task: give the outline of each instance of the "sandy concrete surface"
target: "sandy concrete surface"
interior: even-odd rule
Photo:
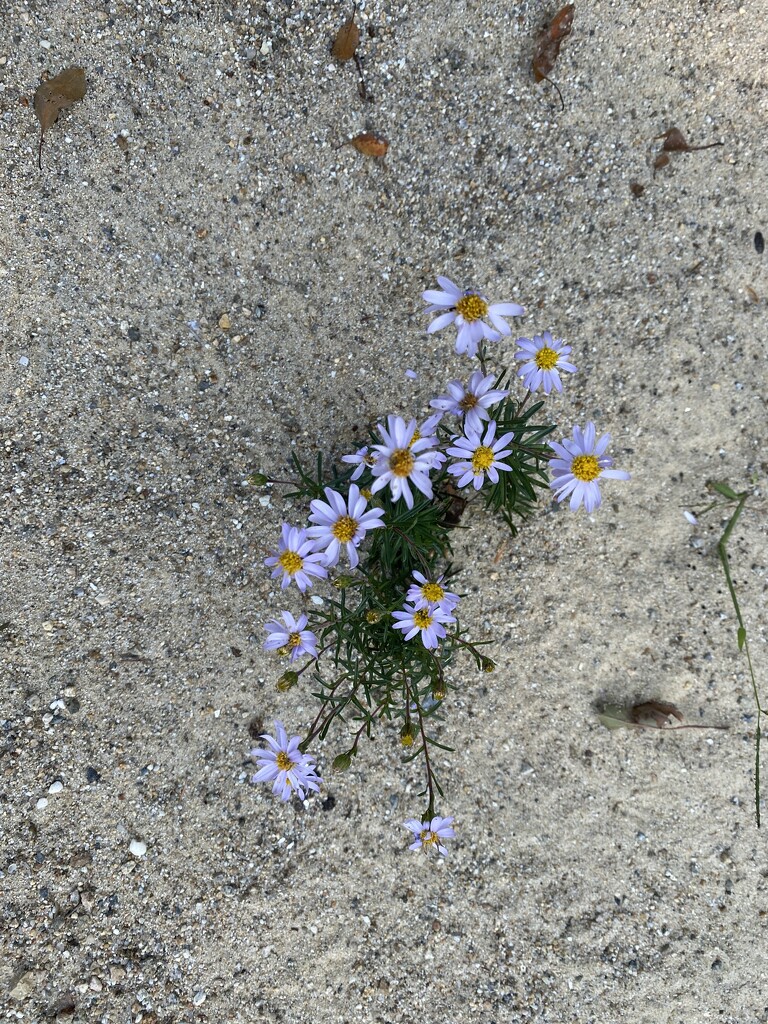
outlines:
[[[743,1024],[768,1020],[768,853],[753,816],[754,704],[716,551],[720,519],[693,529],[683,517],[713,477],[765,492],[767,265],[752,240],[768,230],[767,88],[764,4],[715,1],[581,3],[553,74],[565,100],[531,78],[534,41],[556,4],[368,0],[358,15],[370,103],[360,102],[354,68],[331,61],[328,48],[350,5],[282,2],[8,2],[0,15],[2,414],[0,1006],[7,1021],[489,1024],[524,1022]],[[441,273],[527,307],[520,334],[550,329],[570,343],[580,371],[549,405],[564,432],[590,418],[614,436],[612,453],[633,481],[607,483],[600,513],[572,515],[548,502],[514,540],[478,511],[456,539],[467,625],[494,644],[495,676],[457,662],[439,739],[455,749],[441,756],[442,813],[456,816],[457,836],[441,864],[409,852],[402,820],[422,812],[419,765],[402,766],[395,730],[382,729],[345,776],[327,770],[344,737],[337,733],[315,749],[327,784],[304,805],[282,804],[249,783],[251,732],[279,715],[294,732],[306,728],[315,710],[307,689],[276,693],[279,659],[262,651],[263,622],[285,606],[262,564],[285,517],[298,522],[306,511],[247,484],[254,469],[285,475],[289,454],[338,456],[388,411],[413,416],[470,364],[453,353],[452,331],[426,336],[420,294]],[[764,502],[741,520],[730,547],[758,671],[766,679],[766,531]],[[729,725],[728,731],[609,732],[597,722],[596,703],[654,698],[676,702],[690,722]],[[48,131],[40,172],[31,99],[42,74],[75,65],[85,67],[89,93]],[[654,176],[655,137],[675,125],[708,151],[677,155]],[[339,144],[368,129],[391,140],[383,164]]]

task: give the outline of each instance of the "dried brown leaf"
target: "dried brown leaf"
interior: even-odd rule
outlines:
[[[387,153],[389,144],[386,139],[371,132],[366,132],[358,135],[351,139],[350,143],[363,155],[376,158],[383,158]]]
[[[549,76],[559,55],[561,45],[571,32],[575,9],[575,4],[568,4],[559,10],[546,29],[539,37],[533,59],[534,78],[537,83],[545,80],[550,82],[557,90],[564,108],[564,102],[559,89]]]
[[[656,728],[662,728],[669,724],[670,716],[683,723],[683,715],[674,704],[655,700],[645,702],[636,704],[630,709],[630,719],[634,724],[650,726],[651,721]]]
[[[346,62],[354,57],[359,41],[359,30],[354,20],[355,10],[349,18],[338,31],[333,44],[332,51],[332,56],[342,62]]]
[[[87,87],[84,69],[80,67],[69,67],[53,78],[41,83],[34,95],[34,109],[41,126],[38,160],[41,169],[42,147],[44,134],[55,122],[59,113],[84,97]]]

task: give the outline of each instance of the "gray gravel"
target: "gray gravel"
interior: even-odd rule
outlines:
[[[350,4],[30,1],[0,13],[0,121],[5,159],[0,260],[3,596],[0,617],[0,949],[0,1006],[7,1021],[206,1022],[522,1024],[526,1022],[750,1024],[768,1020],[765,926],[768,856],[753,818],[754,704],[716,551],[719,522],[691,529],[681,512],[699,503],[709,477],[766,493],[766,258],[754,250],[754,231],[768,228],[767,94],[762,4],[597,2],[581,6],[553,74],[566,103],[529,73],[535,37],[556,7],[491,0],[360,5],[361,51],[372,103],[360,102],[354,68],[333,63],[328,47]],[[549,405],[564,429],[590,418],[614,435],[613,454],[634,479],[606,486],[604,507],[592,517],[542,506],[516,539],[478,514],[456,541],[468,624],[494,642],[495,676],[457,665],[440,740],[455,748],[439,764],[458,835],[441,864],[410,854],[401,820],[421,812],[419,768],[400,764],[396,732],[384,729],[343,777],[326,770],[344,738],[337,734],[316,749],[327,785],[303,805],[282,805],[248,782],[250,737],[277,716],[298,732],[315,712],[307,691],[275,692],[279,663],[261,650],[264,620],[284,606],[261,563],[285,517],[298,521],[305,511],[247,483],[255,469],[284,476],[291,453],[338,455],[387,412],[424,415],[429,398],[468,368],[445,333],[426,336],[419,295],[440,272],[526,306],[525,334],[550,328],[571,343],[580,372]],[[746,514],[732,540],[733,567],[762,681],[766,680],[766,530],[764,514]],[[596,703],[673,700],[691,722],[730,725],[728,732],[608,732],[596,721]],[[89,93],[48,131],[40,173],[32,96],[41,76],[83,65]],[[655,137],[675,125],[696,145],[721,140],[723,147],[674,157],[654,175]],[[391,141],[385,162],[367,159],[342,142],[367,129]]]

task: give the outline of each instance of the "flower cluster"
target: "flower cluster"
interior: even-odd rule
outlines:
[[[436,783],[429,749],[435,742],[427,731],[426,720],[448,694],[444,668],[462,651],[470,655],[481,671],[493,671],[493,662],[468,640],[458,618],[460,596],[450,590],[450,530],[456,526],[467,504],[477,496],[515,530],[515,520],[532,514],[538,489],[549,487],[558,503],[568,497],[572,511],[583,505],[589,514],[601,505],[600,481],[609,478],[627,480],[628,473],[611,468],[608,433],[599,438],[592,421],[559,442],[545,440],[555,427],[533,422],[543,403],[526,404],[532,394],[563,391],[561,375],[576,372],[568,346],[548,332],[517,340],[516,369],[496,375],[485,372],[486,345],[512,333],[506,318],[522,316],[525,309],[513,302],[492,303],[476,289],[462,290],[446,277],[438,277],[439,290],[425,290],[426,312],[438,314],[426,329],[432,334],[454,323],[457,329],[456,350],[481,362],[466,380],[454,379],[429,404],[435,412],[423,421],[390,413],[356,452],[343,455],[331,487],[324,482],[320,459],[315,479],[293,458],[301,483],[297,495],[309,499],[308,521],[300,527],[284,523],[277,548],[264,560],[284,590],[294,583],[303,596],[319,579],[331,581],[339,596],[317,601],[309,616],[284,611],[266,624],[265,650],[276,651],[294,664],[304,656],[311,660],[281,677],[279,689],[287,689],[310,669],[321,707],[305,739],[288,738],[282,724],[276,721],[276,738],[263,736],[268,746],[251,752],[259,768],[252,781],[268,781],[283,800],[320,788],[314,759],[304,751],[313,738],[325,736],[333,720],[349,718],[359,724],[352,746],[333,761],[337,769],[349,768],[362,734],[369,735],[375,722],[400,720],[401,745],[409,750],[407,760],[422,754],[426,766],[428,803],[426,817],[404,822],[415,838],[410,848],[447,852],[442,840],[454,837],[453,820],[435,814]],[[519,401],[511,393],[517,377],[525,394]]]

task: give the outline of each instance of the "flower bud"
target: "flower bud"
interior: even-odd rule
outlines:
[[[335,757],[332,763],[332,769],[337,772],[345,772],[351,765],[352,759],[349,753],[345,752],[340,754]]]
[[[496,663],[491,659],[486,657],[482,657],[481,666],[483,672],[488,673],[493,673],[496,668]]]
[[[253,472],[247,477],[247,481],[250,485],[258,487],[266,485],[269,481],[269,477],[260,472]]]
[[[446,696],[446,690],[445,685],[442,681],[433,685],[432,690],[432,698],[436,701],[443,700]]]
[[[417,730],[416,726],[411,723],[406,723],[402,728],[400,732],[401,743],[403,747],[409,747],[413,745]]]
[[[372,625],[376,624],[381,621],[382,616],[380,611],[375,609],[371,609],[366,612],[365,618],[367,622]]]
[[[341,590],[350,586],[356,582],[356,578],[349,575],[340,575],[333,582],[334,587]]]
[[[289,670],[284,673],[279,678],[276,685],[279,692],[286,692],[292,688],[298,681],[298,673]]]

